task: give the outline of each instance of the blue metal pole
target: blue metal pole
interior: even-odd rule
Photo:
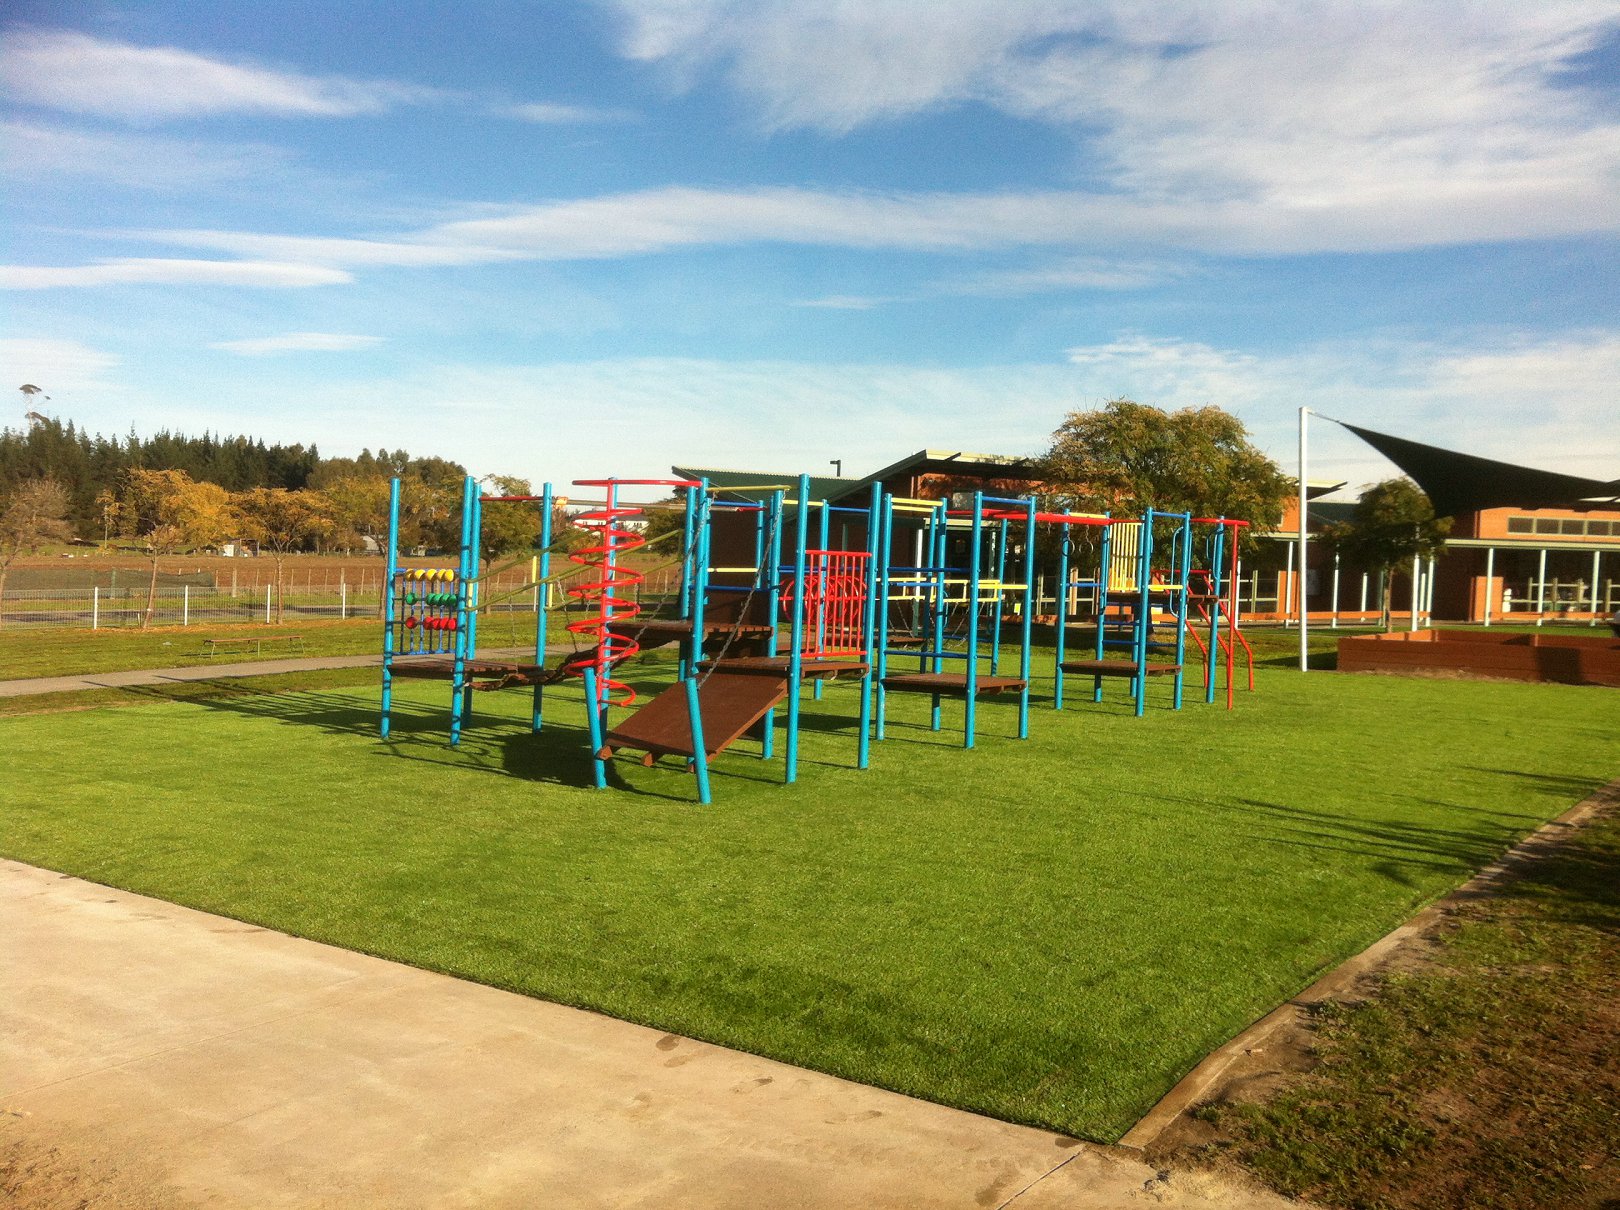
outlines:
[[[792,614],[790,658],[788,684],[787,733],[785,748],[785,783],[796,782],[799,732],[800,694],[802,682],[802,653],[804,634],[804,591],[809,513],[809,475],[801,474],[798,481],[794,570],[796,587]]]
[[[465,645],[466,659],[475,660],[477,656],[478,604],[483,589],[480,579],[481,562],[482,494],[475,479],[471,487],[471,500],[473,511],[471,531],[469,568],[465,591],[461,599],[458,629],[465,629]],[[470,676],[463,687],[462,715],[464,728],[472,726],[474,693]]]
[[[993,610],[992,652],[990,666],[991,675],[997,675],[999,671],[1001,636],[1001,629],[1004,613],[1004,594],[998,590]],[[1009,521],[1003,517],[998,524],[996,535],[997,546],[995,579],[999,584],[1005,581],[1007,539],[1009,535]]]
[[[1109,600],[1109,586],[1111,578],[1112,540],[1112,524],[1105,524],[1102,529],[1098,570],[1098,585],[1096,594],[1097,608],[1097,626],[1094,658],[1101,660],[1105,658],[1106,642],[1106,623]],[[1094,675],[1093,702],[1101,702],[1103,695],[1103,677]]]
[[[945,569],[948,550],[948,501],[930,513],[928,524],[927,564],[932,570],[927,574],[930,587],[931,628],[932,632],[929,647],[934,654],[920,658],[920,665],[936,673],[942,672],[944,667],[943,652],[946,633],[945,615],[948,595],[948,577]],[[931,696],[931,730],[938,732],[942,725],[940,694],[934,692]]]
[[[769,493],[764,514],[768,529],[768,539],[765,557],[759,562],[759,575],[763,577],[767,604],[767,619],[770,629],[766,642],[766,654],[773,658],[780,652],[777,625],[781,604],[780,577],[782,550],[783,490],[775,489]],[[774,753],[775,708],[767,711],[762,721],[761,759],[770,759]]]
[[[710,572],[710,545],[713,520],[712,502],[709,497],[708,479],[704,477],[700,481],[694,523],[693,541],[696,545],[695,556],[692,560],[692,583],[690,613],[693,627],[681,673],[682,677],[695,675],[702,656],[705,637],[705,624],[706,602]]]
[[[601,754],[605,740],[605,714],[598,702],[598,684],[595,669],[587,665],[582,672],[585,694],[587,724],[593,769],[593,783],[597,789],[606,788],[606,762],[602,759]]]
[[[821,500],[820,505],[819,530],[819,548],[824,551],[829,549],[831,511],[826,500]],[[825,610],[822,615],[817,621],[818,631],[816,638],[818,651],[825,648]],[[813,684],[813,698],[818,701],[822,699],[824,688],[822,679],[818,677]],[[823,584],[823,594],[828,586]]]
[[[392,668],[394,645],[396,580],[398,573],[398,554],[401,483],[398,477],[391,479],[389,525],[386,558],[386,575],[383,587],[384,628],[383,641],[380,734],[383,739],[389,737],[392,696]]]
[[[866,580],[866,597],[862,620],[862,658],[867,668],[861,680],[859,712],[858,769],[869,768],[874,666],[876,659],[876,619],[878,615],[878,568],[880,543],[878,525],[881,509],[881,485],[873,483],[869,502],[866,547],[868,562]]]
[[[1150,508],[1144,514],[1138,558],[1138,612],[1133,632],[1133,653],[1136,667],[1132,682],[1135,699],[1135,715],[1141,717],[1145,712],[1147,647],[1152,607],[1150,585],[1156,511]]]
[[[1176,621],[1176,636],[1174,686],[1174,708],[1179,710],[1182,706],[1184,685],[1184,666],[1187,626],[1187,614],[1190,600],[1189,589],[1192,537],[1190,513],[1180,514],[1178,574]]]
[[[875,678],[875,739],[882,741],[885,737],[886,705],[886,690],[883,683],[886,676],[889,625],[890,565],[892,554],[893,520],[892,497],[881,489],[881,484],[874,483],[874,500],[880,501],[880,508],[869,524],[877,525],[877,571],[878,599],[875,603],[875,628],[874,644],[877,662]]]
[[[1066,633],[1068,617],[1067,610],[1069,598],[1069,552],[1072,529],[1067,524],[1060,526],[1059,556],[1057,582],[1057,599],[1055,603],[1055,637],[1054,710],[1063,710],[1064,677],[1063,664],[1065,657]]]
[[[541,506],[542,512],[539,538],[540,546],[537,567],[537,591],[536,634],[534,664],[538,668],[543,668],[546,661],[547,629],[550,586],[550,549],[553,539],[553,486],[548,482],[543,485]],[[537,683],[533,690],[532,730],[539,733],[543,724],[543,684]]]
[[[679,616],[683,621],[692,618],[692,602],[695,556],[694,548],[697,500],[694,489],[686,488],[684,494],[683,527]]]
[[[712,802],[708,770],[708,763],[702,721],[698,683],[695,677],[688,677],[684,682],[693,752],[693,770],[696,777],[700,804],[708,805]]]
[[[1208,656],[1205,692],[1205,704],[1213,704],[1216,692],[1216,680],[1223,600],[1222,575],[1224,566],[1226,526],[1224,517],[1218,520],[1211,543],[1212,556],[1210,574],[1211,599]]]
[[[477,491],[474,482],[469,475],[464,482],[462,502],[460,552],[456,584],[457,624],[451,635],[452,669],[451,723],[450,744],[459,745],[463,724],[463,704],[467,657],[465,626],[461,624],[467,590],[470,527],[473,521],[473,507],[469,498]]]
[[[978,647],[979,621],[978,605],[981,577],[983,502],[983,493],[977,490],[973,495],[973,513],[971,525],[969,575],[967,590],[968,628],[966,671],[966,697],[964,721],[964,748],[974,748],[975,740],[979,651]],[[948,531],[948,510],[946,527]]]
[[[1025,583],[1020,670],[1023,686],[1020,697],[1018,738],[1027,739],[1029,735],[1030,682],[1032,670],[1031,657],[1033,600],[1036,588],[1035,570],[1036,505],[1032,496],[1028,506],[1025,539]]]

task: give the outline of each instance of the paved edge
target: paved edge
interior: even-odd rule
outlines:
[[[1363,977],[1377,970],[1400,948],[1439,923],[1456,904],[1491,893],[1500,884],[1565,841],[1576,830],[1605,809],[1620,808],[1620,779],[1614,780],[1551,821],[1537,828],[1479,873],[1313,983],[1205,1057],[1117,1142],[1116,1146],[1139,1153],[1150,1147],[1175,1120],[1201,1102],[1235,1061],[1280,1030],[1299,1022],[1310,1006],[1345,995]]]
[[[229,663],[202,663],[155,669],[129,669],[71,675],[24,678],[0,681],[0,698],[31,696],[53,693],[74,692],[274,675],[293,672],[380,667],[383,658],[379,653],[341,656],[311,656]],[[489,648],[482,654],[492,658],[533,658],[531,648]],[[568,654],[570,649],[549,644],[546,656]],[[408,662],[413,656],[398,656],[402,662]]]

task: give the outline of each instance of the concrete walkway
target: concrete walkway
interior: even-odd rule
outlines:
[[[226,663],[211,663],[159,669],[125,670],[69,676],[28,678],[0,681],[0,698],[107,688],[120,688],[321,670],[381,666],[381,655],[369,654],[352,656],[319,656]],[[532,659],[533,652],[531,648],[500,648],[481,651],[481,657],[497,659]],[[547,659],[572,651],[564,647],[549,647]]]
[[[1179,1207],[1278,1207],[1289,1203],[1192,1176],[1163,1177],[1130,1156],[602,1017],[299,939],[12,862],[0,862],[0,987],[0,1150],[8,1205],[117,1207],[937,1207],[1093,1210],[1172,1204]]]

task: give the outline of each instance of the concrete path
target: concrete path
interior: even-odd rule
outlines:
[[[107,688],[118,688],[258,676],[318,670],[380,666],[382,657],[377,654],[350,656],[320,656],[224,663],[212,663],[160,669],[125,670],[69,676],[29,678],[0,681],[0,698]],[[486,659],[532,659],[532,647],[491,649],[480,652]],[[548,658],[570,652],[569,647],[548,648]]]
[[[1207,1176],[1164,1176],[1123,1153],[957,1111],[660,1032],[326,946],[19,864],[0,861],[0,1028],[0,1151],[8,1206],[191,1207],[936,1207],[1094,1210],[1167,1204],[1188,1208],[1284,1206],[1284,1201],[1219,1185]]]

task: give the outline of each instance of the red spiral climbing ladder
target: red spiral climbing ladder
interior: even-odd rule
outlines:
[[[569,664],[569,671],[578,674],[588,667],[594,670],[597,693],[596,709],[635,704],[636,690],[613,676],[615,667],[641,650],[636,638],[623,627],[642,611],[629,593],[645,579],[642,573],[621,564],[622,557],[646,544],[646,539],[624,523],[643,514],[641,506],[620,503],[618,492],[623,486],[656,486],[695,488],[700,484],[677,480],[606,479],[574,481],[574,486],[602,488],[605,494],[603,502],[573,517],[575,525],[595,533],[598,539],[591,545],[567,555],[574,564],[598,569],[595,579],[571,587],[566,591],[592,611],[591,615],[567,624],[568,631],[595,641],[594,649]]]

